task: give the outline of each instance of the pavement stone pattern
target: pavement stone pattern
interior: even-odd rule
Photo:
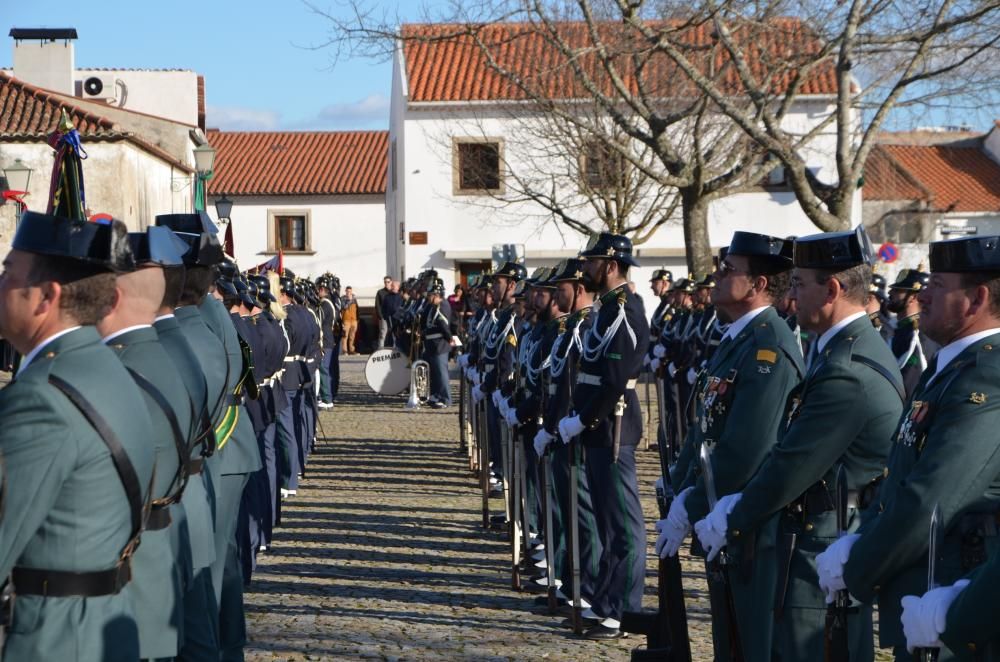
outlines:
[[[364,382],[364,356],[342,357],[342,384],[335,410],[321,413],[317,447],[296,497],[283,503],[283,526],[276,531],[273,548],[261,556],[255,577],[245,596],[248,635],[247,660],[628,660],[633,647],[645,644],[645,637],[633,636],[604,644],[582,640],[560,625],[563,616],[550,616],[532,605],[534,595],[511,590],[508,547],[502,534],[481,528],[481,496],[464,454],[458,454],[458,405],[442,410],[405,411],[405,397],[375,396]],[[712,660],[710,620],[702,560],[687,556],[686,545],[681,551],[693,660]],[[648,562],[644,608],[655,609],[656,561],[653,547],[657,514],[654,483],[660,472],[656,451],[639,448],[638,471],[647,524]],[[502,512],[502,502],[495,501],[492,510]]]

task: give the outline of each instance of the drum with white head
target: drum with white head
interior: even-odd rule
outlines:
[[[410,373],[407,356],[395,348],[383,348],[371,354],[365,366],[365,377],[368,385],[374,392],[384,395],[398,395],[407,389],[410,385]]]

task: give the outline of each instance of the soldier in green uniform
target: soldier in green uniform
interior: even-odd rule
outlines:
[[[788,395],[803,375],[802,358],[794,335],[772,306],[787,291],[792,263],[792,241],[748,232],[735,232],[726,258],[721,262],[712,298],[720,319],[730,324],[717,350],[696,385],[696,411],[684,450],[696,458],[703,443],[711,445],[715,487],[722,494],[738,493],[748,483],[777,440],[784,404]],[[730,550],[731,561],[729,575],[744,660],[768,660],[771,650],[772,614],[760,605],[773,604],[776,568],[774,551],[778,514],[773,514]],[[696,461],[688,464],[688,475],[678,482],[682,489],[672,503],[668,516],[659,522],[658,554],[674,556],[691,527],[689,523],[705,517],[710,510],[704,479]],[[710,566],[708,572],[716,660],[731,660],[729,610],[721,572]]]
[[[124,225],[119,222],[95,223],[26,212],[22,215],[0,278],[0,332],[24,358],[13,381],[0,392],[0,451],[6,468],[4,513],[0,523],[0,577],[10,577],[18,596],[2,657],[9,660],[133,661],[139,658],[138,632],[130,593],[130,557],[137,543],[154,470],[152,427],[144,402],[132,378],[93,326],[112,306],[115,294],[115,271],[133,268]]]
[[[867,514],[857,535],[844,537],[820,557],[820,582],[829,590],[847,589],[857,598],[868,603],[878,598],[880,617],[880,646],[893,648],[897,660],[910,660],[900,622],[900,600],[904,595],[921,593],[927,586],[928,525],[935,505],[940,506],[942,534],[936,559],[937,583],[950,584],[984,562],[997,543],[998,496],[1000,492],[1000,392],[1000,284],[1000,237],[972,237],[930,244],[931,281],[920,295],[922,329],[943,346],[921,378],[897,428],[877,507]],[[966,651],[942,651],[942,659],[973,659]]]
[[[822,234],[797,239],[794,246],[794,270],[791,286],[801,326],[819,335],[803,381],[793,389],[786,404],[778,443],[743,491],[722,497],[707,518],[695,524],[695,530],[711,561],[727,545],[735,551],[777,512],[779,519],[777,545],[777,580],[774,607],[774,655],[781,661],[824,659],[825,594],[818,586],[814,557],[837,537],[833,489],[837,467],[843,464],[852,496],[848,526],[853,530],[859,525],[858,508],[865,505],[862,493],[882,472],[891,444],[892,432],[902,410],[902,379],[890,350],[869,321],[865,311],[873,257],[867,236],[860,228],[854,232]],[[849,618],[850,660],[857,662],[873,659],[872,608],[862,606]]]
[[[193,410],[183,379],[162,345],[152,325],[165,293],[163,266],[178,266],[188,247],[165,228],[151,227],[145,232],[128,234],[137,268],[134,272],[118,275],[114,308],[96,326],[105,343],[116,353],[139,387],[153,423],[153,434],[149,440],[156,450],[156,472],[150,511],[140,545],[133,558],[131,591],[139,630],[140,659],[175,658],[182,639],[184,588],[191,572],[189,543],[181,538],[181,530],[188,525],[180,501],[188,480],[187,470]]]
[[[914,648],[946,648],[959,652],[959,657],[966,657],[983,662],[997,662],[1000,658],[1000,605],[1000,554],[995,551],[987,562],[962,579],[949,586],[943,586],[929,591],[921,597],[905,596],[901,602],[903,609],[901,619],[908,649],[912,652]]]

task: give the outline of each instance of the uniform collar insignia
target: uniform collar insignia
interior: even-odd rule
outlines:
[[[982,404],[986,402],[987,398],[986,394],[981,392],[972,392],[969,399],[971,403],[976,404]]]

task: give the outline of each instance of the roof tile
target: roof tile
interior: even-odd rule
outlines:
[[[556,38],[544,33],[546,26],[523,23],[494,23],[482,25],[439,24],[409,24],[402,27],[404,58],[411,102],[526,100],[533,98],[568,99],[590,97],[571,68],[579,65],[610,95],[613,85],[593,52],[595,44],[583,22],[556,23]],[[763,26],[734,30],[734,39],[746,42],[746,59],[759,84],[772,74],[771,90],[781,92],[796,78],[796,62],[807,63],[821,46],[816,36],[798,20],[780,17]],[[611,22],[597,25],[603,44],[611,51],[626,86],[634,93],[641,81],[649,96],[675,97],[686,92],[679,81],[687,80],[664,54],[651,55],[638,81],[631,54],[647,47],[636,32]],[[800,85],[802,94],[836,94],[837,81],[832,60],[818,64]],[[743,89],[728,59],[718,54],[714,66],[725,89],[735,94]],[[715,41],[710,24],[685,29],[680,36],[693,46],[701,48]],[[572,64],[565,59],[553,40],[558,39],[578,54]],[[680,23],[650,23],[654,27],[672,28]],[[782,62],[783,71],[771,71],[773,62]]]
[[[388,131],[328,132],[230,132],[210,130],[207,134],[210,144],[217,150],[214,176],[209,182],[209,191],[214,194],[245,195],[336,195],[385,193],[388,158]]]
[[[971,212],[1000,211],[1000,165],[988,157],[979,146],[882,144],[875,148],[866,167],[863,195],[866,200],[897,200],[906,199],[925,200],[935,210],[946,212]]]

